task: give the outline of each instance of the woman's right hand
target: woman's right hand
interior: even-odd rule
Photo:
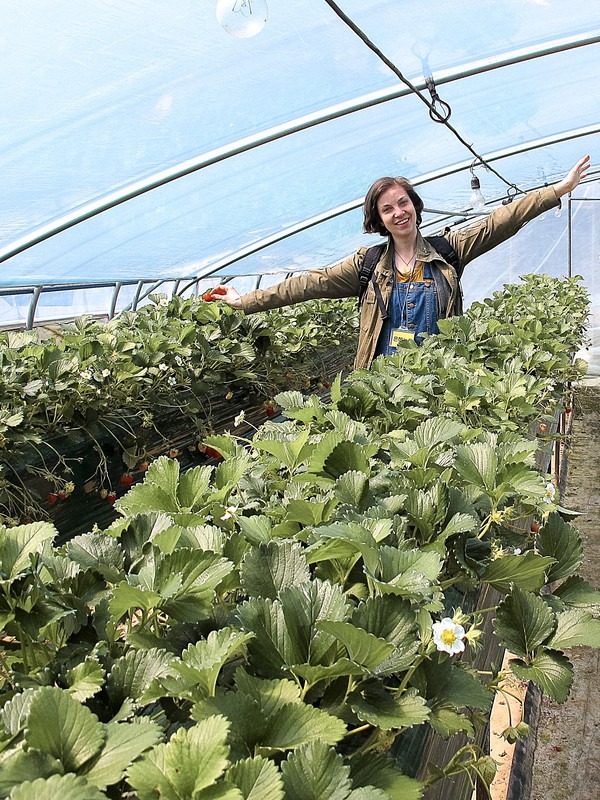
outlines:
[[[201,295],[205,301],[213,301],[220,300],[232,307],[237,308],[241,308],[241,296],[234,287],[227,285],[219,285]]]

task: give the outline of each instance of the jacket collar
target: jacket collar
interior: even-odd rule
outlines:
[[[430,262],[435,260],[439,260],[441,257],[429,242],[424,237],[418,229],[417,236],[417,258],[422,261]]]

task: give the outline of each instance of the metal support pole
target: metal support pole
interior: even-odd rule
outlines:
[[[144,281],[139,281],[133,300],[130,307],[133,312],[137,311],[137,305],[139,301],[141,292],[144,285]]]
[[[572,200],[571,191],[568,194],[567,206],[568,210],[568,217],[567,221],[568,227],[568,278],[572,278]]]
[[[117,282],[114,289],[110,307],[109,314],[109,320],[113,319],[115,315],[118,297],[122,284],[121,282]]]
[[[34,289],[31,300],[29,306],[26,325],[26,330],[31,330],[33,327],[35,316],[36,311],[40,295],[43,290],[44,286],[39,286]]]

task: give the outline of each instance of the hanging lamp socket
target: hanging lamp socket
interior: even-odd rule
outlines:
[[[484,208],[485,204],[485,199],[482,193],[479,179],[476,175],[472,174],[471,181],[471,188],[470,203],[474,210],[480,210]]]

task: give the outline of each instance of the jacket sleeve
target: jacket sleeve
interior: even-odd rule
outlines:
[[[242,310],[247,314],[287,306],[311,299],[352,297],[359,295],[359,272],[366,248],[360,248],[354,255],[334,266],[317,270],[309,270],[290,277],[279,283],[266,289],[258,289],[241,296]]]
[[[487,252],[516,234],[525,224],[549,209],[560,205],[560,201],[553,187],[549,186],[529,193],[507,205],[503,205],[493,210],[490,214],[474,223],[458,230],[447,230],[443,233],[457,253],[462,268],[477,257]]]

